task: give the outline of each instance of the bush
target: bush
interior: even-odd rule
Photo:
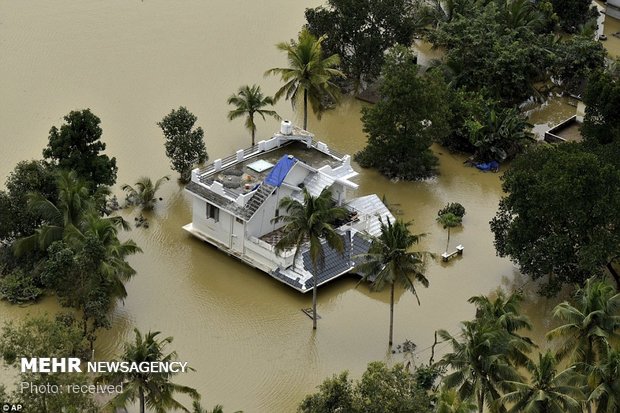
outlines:
[[[455,202],[453,203],[449,203],[443,208],[438,211],[437,215],[440,216],[445,215],[443,214],[451,213],[457,217],[462,219],[466,212],[465,209],[460,203]]]
[[[4,299],[14,304],[29,302],[38,299],[43,293],[43,289],[39,288],[32,277],[19,270],[8,274],[0,279],[0,298]]]

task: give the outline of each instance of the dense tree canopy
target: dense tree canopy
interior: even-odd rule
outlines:
[[[40,217],[26,208],[28,194],[34,192],[43,194],[54,201],[57,193],[55,178],[52,168],[40,161],[21,161],[10,174],[6,182],[6,191],[0,191],[0,241],[10,242],[16,238],[32,234],[40,222]]]
[[[61,169],[74,171],[83,179],[91,184],[92,190],[101,185],[112,186],[116,181],[117,167],[115,158],[110,159],[107,155],[100,154],[106,149],[106,144],[101,142],[102,130],[100,126],[100,119],[88,109],[78,111],[72,111],[64,117],[65,122],[59,129],[54,126],[50,129],[48,146],[43,151],[44,158],[50,160]]]
[[[195,164],[206,162],[208,158],[204,142],[204,130],[200,127],[194,128],[197,117],[189,111],[185,107],[181,106],[176,110],[174,109],[159,122],[157,124],[162,130],[165,140],[165,146],[166,154],[170,160],[172,169],[180,173],[180,180],[187,183],[191,178],[191,171]]]
[[[319,387],[319,392],[308,396],[303,400],[299,408],[299,413],[321,413],[332,412],[365,413],[395,413],[406,412],[431,413],[431,401],[428,395],[417,383],[414,375],[401,364],[397,364],[391,369],[381,362],[374,362],[369,364],[361,379],[355,382],[351,381],[346,372],[342,373],[324,381]]]
[[[620,79],[611,72],[595,73],[589,79],[584,96],[584,102],[586,105],[586,112],[582,129],[582,132],[585,138],[595,143],[603,144],[616,143],[620,142]]]
[[[413,180],[426,178],[435,174],[437,159],[430,149],[431,143],[448,135],[450,115],[448,104],[449,95],[447,86],[439,73],[435,72],[421,74],[415,62],[415,57],[406,47],[395,47],[387,56],[382,75],[380,90],[381,100],[372,107],[364,109],[362,119],[368,138],[367,146],[355,156],[362,167],[375,167],[386,176]]]
[[[415,1],[409,0],[328,0],[326,5],[315,8],[306,9],[306,18],[310,32],[318,37],[325,35],[324,49],[327,54],[336,54],[340,56],[342,71],[352,80],[357,83],[365,81],[371,81],[377,78],[383,65],[385,51],[396,44],[409,45],[420,20],[416,15]]]
[[[551,296],[565,283],[583,284],[587,278],[602,271],[605,266],[612,271],[620,289],[620,281],[610,263],[620,255],[620,172],[611,165],[604,163],[595,155],[584,151],[577,144],[566,144],[558,147],[538,149],[518,157],[503,177],[503,188],[507,195],[501,199],[497,215],[491,222],[491,228],[495,236],[495,245],[499,256],[509,256],[523,271],[534,279],[547,278],[547,283],[542,292]]]
[[[0,355],[6,365],[15,367],[19,366],[21,358],[46,357],[62,358],[67,357],[83,357],[88,354],[87,349],[87,344],[78,325],[72,317],[67,315],[58,315],[55,319],[51,319],[46,316],[28,318],[19,324],[8,323],[3,326],[0,336]],[[16,388],[11,397],[13,402],[22,404],[30,411],[45,413],[61,412],[70,405],[76,412],[91,413],[100,411],[89,393],[60,392],[56,394],[36,391],[20,391],[20,382],[31,382],[33,386],[50,384],[64,386],[70,384],[89,384],[89,379],[86,374],[76,373],[48,373],[24,372],[19,374]]]
[[[560,23],[563,29],[569,32],[575,32],[578,28],[578,26],[583,25],[592,15],[589,11],[592,6],[591,0],[551,0],[552,2],[554,12],[558,15]]]

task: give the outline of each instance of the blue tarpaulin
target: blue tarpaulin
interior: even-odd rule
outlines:
[[[264,181],[265,183],[270,185],[279,187],[282,183],[288,173],[297,161],[294,157],[287,155],[282,156],[269,174]]]
[[[499,164],[497,161],[493,160],[493,161],[486,163],[479,163],[475,165],[479,170],[486,171],[490,171],[497,172],[499,169]]]

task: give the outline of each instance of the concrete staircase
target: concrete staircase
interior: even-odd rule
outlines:
[[[276,187],[263,182],[257,189],[252,197],[247,202],[245,206],[245,213],[249,220],[269,196],[275,191]]]

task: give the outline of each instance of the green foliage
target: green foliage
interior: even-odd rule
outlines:
[[[202,406],[198,400],[195,400],[192,405],[192,413],[224,413],[223,406],[218,404],[211,410],[208,410]],[[238,411],[234,413],[243,413],[242,411]]]
[[[447,86],[441,76],[435,72],[421,75],[415,62],[415,57],[406,47],[396,47],[389,52],[383,68],[380,89],[381,101],[369,108],[364,108],[362,118],[364,130],[368,136],[367,146],[354,157],[364,167],[375,167],[383,174],[391,178],[399,178],[411,180],[427,178],[434,175],[437,165],[437,159],[430,149],[432,142],[441,140],[449,134],[450,126],[450,115],[448,103],[449,95]]]
[[[432,43],[437,46],[446,48],[445,62],[451,74],[452,84],[472,92],[482,91],[485,96],[496,100],[506,105],[517,104],[537,93],[533,86],[535,82],[548,78],[546,70],[553,62],[553,56],[549,51],[549,46],[552,41],[552,37],[535,32],[528,19],[538,19],[537,13],[523,13],[515,11],[507,12],[505,8],[517,3],[504,1],[505,7],[497,2],[489,2],[483,6],[472,7],[471,15],[458,15],[449,22],[443,24],[429,36]],[[523,7],[530,7],[527,2],[520,2]],[[512,29],[509,24],[519,25]],[[507,20],[517,20],[510,24]]]
[[[279,75],[285,84],[275,93],[276,100],[283,96],[290,101],[294,109],[300,98],[303,104],[303,128],[307,130],[307,108],[308,102],[319,119],[324,111],[332,107],[339,100],[339,89],[333,81],[337,78],[345,76],[337,67],[340,62],[340,57],[336,54],[325,53],[323,49],[323,42],[327,40],[325,36],[315,37],[305,26],[299,34],[297,41],[283,42],[276,45],[279,50],[286,53],[289,67],[283,68],[274,68],[269,70],[264,74]]]
[[[501,199],[498,213],[491,222],[491,228],[495,236],[495,246],[499,256],[508,256],[521,267],[521,271],[534,279],[547,278],[547,284],[540,289],[544,295],[554,295],[563,284],[583,284],[593,274],[597,274],[616,257],[620,254],[620,216],[617,212],[620,207],[620,173],[614,167],[599,160],[595,155],[585,152],[579,145],[567,144],[551,148],[539,148],[517,158],[503,177],[503,189],[507,195]]]
[[[100,126],[100,119],[88,109],[78,111],[72,111],[64,117],[65,122],[59,129],[54,126],[50,129],[48,146],[43,151],[44,158],[50,160],[61,169],[74,171],[91,186],[91,191],[102,185],[111,186],[116,182],[117,167],[115,158],[110,159],[107,155],[99,154],[106,149],[106,144],[101,142],[102,130]]]
[[[498,399],[498,404],[506,404],[512,406],[507,412],[511,413],[527,413],[550,412],[582,413],[581,402],[583,395],[579,387],[573,384],[576,380],[576,375],[572,366],[558,373],[558,362],[554,354],[548,350],[544,353],[539,353],[538,364],[527,364],[527,369],[531,376],[530,383],[520,381],[507,383],[514,389]]]
[[[15,239],[24,236],[31,235],[40,223],[40,218],[30,210],[24,207],[27,203],[29,193],[40,193],[49,198],[55,200],[57,193],[55,178],[50,166],[40,161],[22,161],[16,165],[6,181],[6,191],[0,191],[0,241],[11,242]]]
[[[455,90],[451,89],[449,103],[452,115],[450,121],[450,133],[438,139],[438,143],[452,151],[474,153],[476,149],[470,141],[470,135],[469,122],[474,119],[484,119],[487,107],[492,107],[496,105],[495,102],[485,98],[480,91],[470,92],[462,88]]]
[[[17,367],[22,357],[30,358],[37,357],[83,357],[87,354],[87,344],[84,339],[80,328],[71,315],[58,315],[54,321],[46,316],[29,317],[16,326],[11,322],[4,324],[0,338],[0,353],[5,363],[10,366]],[[25,391],[19,391],[19,382],[29,382],[35,385],[44,385],[48,383],[62,386],[68,384],[89,384],[89,380],[86,374],[74,373],[38,373],[27,372],[19,374],[16,384],[17,388],[13,393],[11,398],[14,403],[19,403],[27,407],[30,411],[43,412],[60,412],[69,405],[81,412],[87,413],[99,411],[91,395],[84,393],[44,393]]]
[[[475,149],[474,155],[477,160],[487,162],[493,160],[502,161],[509,159],[522,152],[533,140],[533,136],[528,130],[533,126],[527,122],[526,117],[515,108],[504,109],[487,107],[484,113],[483,118],[466,120],[465,125],[469,130],[470,142]]]
[[[607,53],[601,42],[594,40],[592,36],[575,35],[570,37],[565,41],[557,42],[555,50],[556,55],[556,61],[552,69],[554,77],[561,82],[564,89],[571,93],[578,95],[582,94],[586,79],[592,74],[604,67]]]
[[[185,107],[181,106],[176,110],[174,109],[159,122],[157,124],[162,130],[165,140],[165,148],[167,157],[170,159],[172,169],[180,173],[180,182],[189,182],[191,178],[191,170],[195,164],[206,162],[208,158],[204,142],[204,130],[200,127],[194,128],[197,118],[195,115],[188,111]]]
[[[588,380],[592,389],[587,401],[592,404],[596,404],[596,413],[606,413],[620,410],[620,350],[616,349],[609,349],[604,361],[596,365],[587,366],[587,370]]]
[[[301,403],[298,412],[303,413],[345,412],[350,413],[390,413],[405,412],[428,413],[432,411],[430,398],[416,383],[414,375],[401,364],[397,364],[391,369],[381,362],[371,362],[359,381],[354,382],[349,379],[346,372],[342,373],[324,381],[319,387],[319,392],[308,396]]]
[[[399,284],[413,293],[420,305],[414,282],[418,282],[428,288],[429,282],[425,275],[426,259],[430,254],[426,252],[410,251],[412,247],[418,243],[423,234],[412,234],[408,228],[413,222],[404,222],[398,219],[392,224],[388,217],[387,223],[380,219],[381,227],[381,234],[377,237],[373,237],[369,251],[359,257],[359,264],[353,269],[362,275],[362,279],[366,281],[371,280],[373,290],[382,291],[386,286],[390,286],[390,312],[389,345],[393,344],[393,325],[394,293],[395,285]]]
[[[305,187],[302,191],[304,199],[303,203],[289,197],[282,198],[278,207],[283,209],[286,213],[273,219],[273,222],[284,222],[283,236],[275,245],[276,254],[295,247],[294,263],[301,252],[302,246],[308,242],[310,255],[313,267],[313,314],[316,314],[316,303],[317,277],[318,269],[323,267],[325,256],[322,241],[324,239],[329,247],[341,253],[345,250],[342,238],[335,230],[332,225],[336,221],[345,218],[348,213],[347,209],[336,205],[332,198],[331,189],[326,187],[317,198],[312,196]],[[313,328],[316,329],[317,318],[313,316]]]
[[[176,373],[168,372],[109,372],[99,376],[96,381],[102,383],[123,384],[123,392],[116,395],[109,403],[109,407],[121,407],[126,408],[128,403],[139,402],[140,412],[144,413],[146,408],[157,411],[181,410],[188,411],[181,403],[174,399],[176,393],[186,394],[196,400],[200,397],[195,389],[173,383],[172,379]],[[146,362],[170,362],[178,359],[176,351],[167,353],[166,347],[173,342],[173,337],[159,338],[160,332],[149,332],[143,335],[138,329],[134,329],[135,337],[134,341],[125,343],[124,351],[120,358],[120,361],[141,363]]]
[[[364,82],[371,82],[379,76],[384,60],[385,51],[397,44],[407,45],[411,44],[414,32],[420,25],[420,20],[416,13],[415,2],[410,0],[328,0],[327,5],[306,9],[305,14],[310,33],[318,37],[326,36],[323,47],[326,54],[337,54],[340,58],[340,66],[345,75],[357,84]]]
[[[42,295],[44,290],[36,283],[34,277],[26,274],[21,270],[16,270],[0,278],[0,298],[8,301],[13,304],[19,304],[37,300]]]
[[[614,142],[620,142],[620,105],[620,77],[609,72],[596,73],[590,77],[584,95],[584,102],[586,105],[586,111],[582,128],[582,133],[587,140],[594,143],[607,144]]]
[[[268,96],[263,96],[259,86],[255,85],[250,86],[246,85],[239,88],[238,93],[229,97],[227,103],[236,107],[227,114],[230,121],[238,117],[246,116],[245,126],[250,131],[252,138],[252,146],[255,146],[255,141],[256,125],[254,121],[254,115],[258,113],[265,121],[265,115],[270,116],[276,119],[281,119],[275,111],[263,109],[264,107],[274,105],[275,102],[273,98]]]
[[[556,354],[561,358],[567,358],[570,363],[580,363],[582,367],[586,365],[593,365],[605,360],[610,343],[620,343],[620,295],[605,281],[592,278],[587,280],[584,287],[576,290],[574,303],[563,302],[556,306],[553,311],[554,318],[559,319],[563,324],[548,332],[548,338],[561,341]]]
[[[127,184],[122,185],[121,189],[127,193],[127,205],[135,205],[140,207],[144,210],[151,210],[154,208],[157,201],[156,194],[164,182],[169,181],[169,176],[163,176],[154,183],[149,177],[141,177],[135,184],[135,188]]]
[[[446,206],[438,211],[437,215],[439,217],[447,213],[451,213],[457,217],[462,219],[466,213],[465,208],[459,203],[455,202],[451,202],[451,203],[446,204]]]
[[[446,248],[446,254],[449,248],[450,234],[450,229],[462,225],[462,217],[460,217],[451,212],[447,212],[440,215],[436,218],[437,222],[442,225],[444,229],[447,229],[447,235],[448,233]]]
[[[473,413],[477,406],[468,400],[462,400],[454,389],[447,388],[443,387],[438,395],[435,413]]]
[[[588,19],[592,16],[589,11],[592,3],[588,0],[551,0],[554,12],[558,15],[561,26],[564,30],[570,33],[575,32],[579,26],[585,24]]]

